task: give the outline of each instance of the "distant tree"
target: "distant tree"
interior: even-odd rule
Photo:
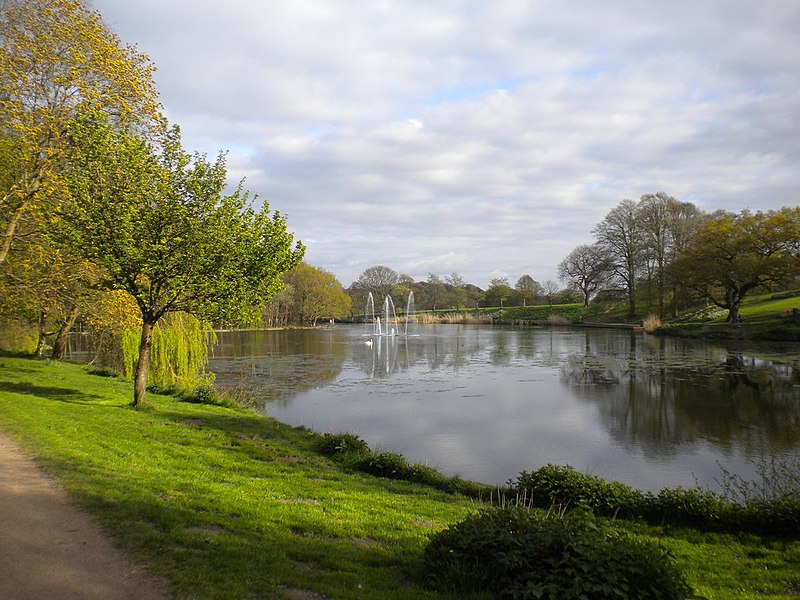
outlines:
[[[498,306],[503,307],[506,301],[513,296],[514,291],[508,284],[508,277],[498,277],[492,279],[490,282],[490,286],[486,291],[484,295],[484,301],[487,306]]]
[[[69,122],[78,115],[100,110],[119,122],[137,120],[141,123],[156,118],[158,106],[152,76],[154,68],[148,58],[133,47],[125,45],[103,25],[100,15],[77,0],[6,0],[0,3],[0,157],[2,169],[0,176],[0,265],[4,264],[23,218],[35,209],[59,199],[64,191],[60,176],[60,162],[68,142],[65,136]]]
[[[450,299],[450,303],[453,308],[460,309],[465,307],[468,299],[466,287],[467,284],[462,275],[456,272],[452,272],[444,279],[447,286],[449,286]]]
[[[367,268],[354,283],[353,287],[364,292],[365,294],[372,293],[376,303],[381,303],[384,297],[391,294],[392,289],[399,281],[399,275],[389,267],[378,265]]]
[[[442,300],[443,300],[445,292],[445,287],[441,277],[433,273],[428,273],[426,291],[429,304],[430,302],[431,309],[435,311]]]
[[[261,311],[261,319],[263,327],[284,327],[292,323],[294,304],[294,291],[291,285],[285,284],[284,289],[278,292],[266,301],[263,305]]]
[[[536,281],[528,274],[524,274],[516,281],[515,288],[520,295],[523,301],[523,306],[527,305],[528,301],[534,301],[538,295],[542,292],[542,287],[540,283]]]
[[[729,311],[728,321],[738,321],[740,306],[749,292],[757,288],[771,284],[783,284],[795,281],[800,274],[800,207],[786,208],[777,211],[755,212],[743,211],[739,214],[725,213],[714,216],[697,233],[693,240],[671,266],[672,276],[710,299],[716,305]]]
[[[543,285],[543,289],[544,293],[548,300],[549,305],[552,306],[553,304],[555,295],[559,292],[559,286],[557,282],[553,280],[546,280]]]
[[[608,213],[601,223],[597,225],[594,231],[598,245],[607,253],[611,260],[611,271],[615,277],[622,285],[626,293],[628,301],[628,312],[631,317],[636,314],[636,301],[637,279],[642,264],[644,247],[640,221],[637,205],[634,201],[626,199]]]
[[[559,277],[569,282],[581,293],[584,307],[588,307],[592,296],[605,281],[610,271],[610,259],[605,251],[596,245],[581,245],[575,248],[558,266]]]
[[[299,243],[294,247],[283,216],[278,213],[270,214],[267,203],[256,213],[241,185],[231,195],[223,195],[227,175],[223,154],[212,164],[204,156],[187,154],[182,148],[177,127],[160,133],[153,144],[113,125],[104,115],[94,115],[78,120],[71,129],[66,169],[71,201],[60,210],[58,241],[98,267],[107,287],[125,290],[134,298],[140,310],[142,322],[138,358],[134,373],[134,407],[144,402],[153,332],[160,319],[169,313],[184,312],[207,321],[250,322],[266,300],[282,289],[282,275],[301,260],[304,249]]]
[[[340,283],[333,274],[323,269],[302,262],[287,272],[283,281],[291,287],[293,299],[292,308],[298,322],[310,324],[314,327],[320,318],[341,318],[349,314],[352,299],[344,291]]]

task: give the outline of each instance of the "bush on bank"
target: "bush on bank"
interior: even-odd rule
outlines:
[[[567,600],[585,598],[629,600],[675,600],[687,598],[692,591],[668,550],[655,542],[636,538],[583,510],[566,513],[546,512],[516,506],[486,509],[434,535],[423,556],[423,580],[432,588],[464,595],[487,594],[494,598]]]
[[[473,482],[464,480],[457,476],[449,477],[426,465],[409,463],[402,454],[381,450],[371,450],[366,442],[353,433],[325,433],[319,437],[317,447],[320,453],[333,459],[344,466],[376,476],[425,484],[448,493],[457,493],[478,498],[486,496],[494,488]]]
[[[644,520],[650,524],[693,528],[722,532],[744,532],[791,537],[800,535],[800,494],[796,491],[769,498],[745,498],[740,502],[735,502],[717,493],[700,489],[663,489],[657,494],[641,492],[618,482],[607,482],[598,477],[577,472],[570,466],[546,465],[532,472],[523,471],[510,485],[510,492],[527,505],[544,508],[557,507],[565,511],[577,506],[587,507],[601,516]]]

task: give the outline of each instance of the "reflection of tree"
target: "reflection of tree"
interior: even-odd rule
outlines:
[[[799,390],[792,384],[798,373],[791,366],[758,360],[740,353],[718,348],[694,349],[671,340],[648,338],[617,336],[587,336],[584,351],[573,354],[562,368],[562,380],[578,390],[584,400],[597,405],[601,417],[613,437],[626,446],[643,448],[652,455],[672,455],[680,445],[707,441],[724,448],[737,446],[751,452],[764,448],[786,448],[796,445],[800,429]]]

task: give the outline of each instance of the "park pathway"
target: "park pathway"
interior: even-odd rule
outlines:
[[[91,516],[78,508],[61,485],[46,473],[7,435],[0,430],[0,600],[164,600],[170,597],[168,585],[149,574],[116,548]]]

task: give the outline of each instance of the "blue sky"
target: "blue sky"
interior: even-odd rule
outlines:
[[[259,0],[94,0],[109,27],[148,54],[158,68],[157,83],[167,117],[183,129],[185,146],[212,154],[226,149],[232,183],[246,176],[246,186],[288,217],[289,228],[307,245],[306,261],[333,272],[346,287],[367,267],[380,263],[418,279],[455,272],[482,288],[496,275],[556,279],[557,264],[577,245],[592,241],[591,229],[621,200],[661,191],[709,210],[769,209],[798,204],[800,139],[800,4],[794,0],[680,0],[665,2],[562,0],[427,1]]]

